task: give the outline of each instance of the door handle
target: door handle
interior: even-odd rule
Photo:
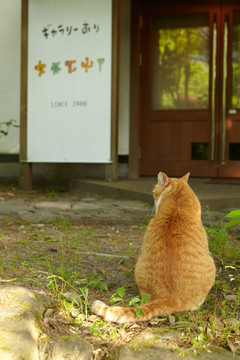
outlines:
[[[216,76],[216,49],[217,37],[216,22],[216,18],[213,23],[213,32],[212,53],[212,71],[211,80],[212,84],[211,89],[211,107],[212,105],[211,112],[211,147],[210,160],[214,162],[215,142],[215,96]]]
[[[223,34],[223,77],[222,98],[222,132],[221,143],[222,147],[221,156],[221,165],[225,165],[225,158],[226,138],[226,103],[227,99],[226,94],[227,74],[227,59],[228,39],[228,18],[226,17],[224,25]]]

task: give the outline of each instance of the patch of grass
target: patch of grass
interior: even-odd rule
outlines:
[[[4,271],[4,268],[2,259],[0,256],[0,275],[3,275]]]
[[[51,237],[46,236],[42,238],[43,241],[50,242],[61,242],[61,238]]]
[[[188,355],[192,354],[196,356],[202,351],[210,351],[210,346],[216,346],[235,352],[240,350],[240,343],[235,341],[240,337],[240,323],[239,319],[240,311],[239,305],[240,299],[240,288],[239,284],[240,276],[239,272],[240,264],[239,244],[233,242],[227,231],[221,226],[219,227],[213,226],[206,229],[209,239],[209,245],[211,253],[215,260],[217,267],[216,281],[203,306],[194,312],[189,312],[182,314],[176,314],[176,323],[170,327],[173,330],[181,331],[181,338],[179,343],[177,352],[183,355]],[[233,301],[226,300],[229,295],[233,295]]]
[[[146,216],[146,217],[141,219],[141,220],[138,224],[138,226],[143,228],[147,228],[148,224],[152,217],[153,216],[148,215],[150,216]],[[154,209],[153,214],[155,214],[155,211]],[[155,206],[154,208],[155,209]]]
[[[227,231],[222,228],[220,228],[216,226],[213,226],[209,228],[207,227],[205,227],[206,232],[208,236],[209,241],[209,245],[210,251],[212,251],[215,253],[223,255],[227,247],[228,243],[228,235]]]
[[[232,345],[239,336],[240,332],[239,324],[234,326],[228,322],[227,317],[224,319],[226,312],[226,305],[225,301],[220,302],[215,298],[216,294],[210,294],[206,300],[206,302],[201,309],[198,309],[194,312],[178,313],[171,317],[174,317],[173,325],[168,326],[166,323],[162,323],[162,331],[166,332],[171,331],[175,331],[178,335],[178,340],[174,352],[184,356],[189,355],[198,356],[203,352],[211,352],[211,347],[213,346],[224,349],[230,350],[230,346],[234,348]]]
[[[65,231],[69,229],[70,227],[71,229],[71,225],[68,222],[66,217],[62,218],[64,217],[62,217],[57,216],[53,218],[52,221],[53,226],[55,226],[55,227]]]
[[[56,189],[50,188],[51,189],[46,189],[45,192],[45,196],[48,197],[58,197],[58,191]]]
[[[96,319],[93,323],[89,328],[92,332],[94,336],[101,338],[104,341],[108,341],[106,342],[113,341],[117,338],[118,338],[120,333],[125,333],[125,324],[120,325],[116,326],[115,324],[115,326],[110,323],[106,323],[104,320],[100,319]]]
[[[73,271],[71,267],[71,263],[65,258],[65,252],[62,238],[60,239],[61,251],[61,263],[60,267],[55,270],[57,274],[59,277],[60,278],[67,283],[74,283],[78,276],[78,272],[77,271]]]
[[[28,238],[26,238],[19,241],[19,242],[24,245],[25,245],[29,244],[30,239]]]
[[[126,269],[128,270],[123,270],[124,274],[126,274],[128,277],[133,278],[133,269]]]
[[[80,237],[82,240],[86,239],[93,238],[96,234],[92,228],[93,227],[88,226],[87,228],[81,227],[79,227]]]
[[[236,260],[239,261],[240,259],[239,248],[239,244],[237,241],[233,241],[230,236],[229,234],[223,226],[219,227],[217,226],[214,226],[210,227],[205,227],[206,232],[208,236],[209,242],[209,248],[213,255],[215,259],[220,260],[222,260],[222,262],[231,262]]]
[[[102,293],[102,291],[106,291],[108,290],[108,286],[105,282],[101,280],[100,276],[95,269],[93,269],[92,274],[87,280],[87,284],[90,288],[95,289],[99,289]]]

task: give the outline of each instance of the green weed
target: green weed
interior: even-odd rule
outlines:
[[[19,125],[15,124],[18,122],[16,120],[10,119],[10,120],[2,122],[0,122],[0,139],[3,136],[7,136],[9,132],[12,127],[19,128]]]
[[[110,323],[106,323],[104,320],[100,319],[96,319],[93,323],[94,324],[88,328],[92,331],[92,332],[94,336],[100,337],[102,339],[106,341],[113,340],[119,336],[119,334],[124,332],[125,334],[125,324],[114,326]]]
[[[18,242],[21,242],[19,243],[25,245],[29,244],[30,239],[28,238],[24,238],[26,239],[22,239]]]
[[[4,268],[2,259],[0,256],[0,273],[2,276],[4,272]]]
[[[88,225],[87,229],[83,227],[79,227],[80,234],[79,235],[79,241],[85,240],[89,240],[89,239],[94,237],[96,235],[92,228],[89,226]]]
[[[124,305],[124,301],[123,298],[126,292],[126,289],[123,287],[119,287],[121,288],[118,288],[114,294],[113,293],[110,299],[110,303],[111,305],[115,304],[116,306],[116,303],[123,305]]]
[[[53,189],[46,189],[45,192],[45,196],[48,197],[57,197],[58,195],[58,194],[57,190]]]
[[[130,306],[137,307],[136,311],[136,315],[140,318],[144,311],[144,309],[140,306],[146,303],[145,302],[152,296],[149,294],[145,294],[141,299],[138,295],[124,301],[124,296],[126,293],[126,289],[123,287],[121,287],[116,290],[116,292],[111,296],[110,300],[110,304],[120,304],[124,306]]]
[[[99,289],[102,293],[102,291],[106,291],[108,290],[108,286],[105,282],[101,280],[100,276],[95,269],[93,269],[92,274],[87,280],[87,283],[90,288],[95,289]]]
[[[123,270],[124,274],[128,275],[127,276],[132,278],[133,276],[133,269],[126,269],[128,270]]]
[[[67,282],[72,282],[74,283],[78,276],[78,272],[76,271],[72,271],[71,265],[67,259],[65,259],[65,255],[62,238],[60,238],[61,250],[61,264],[60,268],[57,268],[56,271],[60,278]]]
[[[80,294],[81,294],[83,298],[84,312],[85,317],[87,318],[88,314],[88,298],[89,292],[87,287],[81,287],[80,290]]]
[[[43,241],[52,242],[60,242],[61,240],[61,238],[49,237],[47,236],[42,239]]]
[[[72,227],[68,224],[67,219],[68,218],[64,218],[57,216],[52,219],[52,225],[65,231],[69,228],[70,228]]]

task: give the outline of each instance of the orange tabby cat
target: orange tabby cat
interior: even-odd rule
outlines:
[[[145,234],[142,252],[136,265],[135,274],[136,281],[141,295],[151,294],[149,300],[141,306],[144,310],[140,318],[136,314],[136,308],[115,306],[110,307],[98,300],[94,302],[92,308],[93,312],[102,317],[107,321],[122,323],[148,320],[153,317],[166,315],[176,312],[194,310],[203,303],[215,279],[215,264],[209,253],[207,236],[202,224],[200,202],[188,184],[189,173],[180,179],[169,178],[162,171],[158,175],[158,181],[153,190],[153,195],[156,207],[156,214],[150,222]]]

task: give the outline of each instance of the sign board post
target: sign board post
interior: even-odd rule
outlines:
[[[117,86],[117,74],[116,67],[117,51],[116,32],[117,26],[113,23],[114,11],[118,11],[117,1],[111,0],[51,0],[22,0],[22,61],[20,157],[21,165],[20,186],[25,187],[31,187],[31,164],[38,163],[97,163],[108,164],[106,173],[109,172],[109,165],[114,167],[116,158]]]

